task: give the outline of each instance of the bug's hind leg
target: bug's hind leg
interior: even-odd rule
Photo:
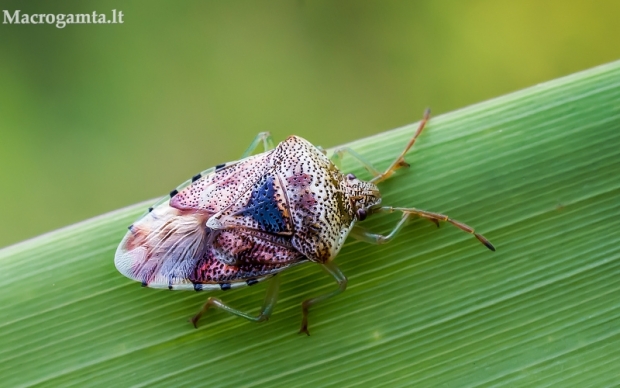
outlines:
[[[258,147],[262,144],[264,151],[268,151],[274,149],[274,145],[273,140],[269,132],[260,132],[252,142],[246,151],[243,153],[242,158],[248,157],[254,153]]]
[[[274,276],[269,282],[269,283],[265,298],[259,315],[255,316],[242,312],[227,305],[218,298],[213,297],[209,297],[199,312],[193,317],[190,320],[194,327],[198,328],[198,322],[204,313],[206,313],[209,308],[213,307],[221,309],[237,316],[242,317],[254,322],[262,322],[268,320],[276,303],[279,286],[279,276]]]
[[[363,228],[356,225],[351,231],[349,235],[359,240],[375,244],[381,244],[389,242],[402,228],[406,224],[408,220],[415,216],[427,219],[439,226],[439,221],[444,221],[449,223],[464,231],[473,235],[490,250],[495,251],[495,247],[485,237],[478,233],[471,227],[459,221],[452,219],[446,215],[422,210],[413,208],[405,208],[383,207],[374,211],[390,213],[397,211],[402,212],[402,218],[389,234],[385,235],[372,233]]]
[[[414,144],[417,139],[422,132],[430,118],[430,109],[426,109],[424,113],[423,117],[419,124],[417,129],[412,138],[410,139],[405,148],[392,164],[386,169],[386,171],[375,176],[370,182],[378,183],[390,177],[393,173],[393,172],[402,167],[408,167],[409,165],[404,159],[405,154],[409,151]]]
[[[322,268],[338,282],[338,288],[326,294],[320,296],[305,300],[302,303],[302,324],[299,333],[305,333],[309,336],[308,325],[308,313],[311,306],[337,295],[341,293],[346,289],[347,283],[347,278],[333,262],[329,262],[322,264]]]

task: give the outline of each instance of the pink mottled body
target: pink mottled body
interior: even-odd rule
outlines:
[[[177,289],[229,288],[254,283],[275,274],[292,265],[306,261],[326,263],[337,255],[354,223],[359,202],[365,198],[352,198],[352,194],[364,191],[379,194],[374,184],[345,177],[321,151],[302,138],[291,136],[273,150],[225,165],[198,179],[172,195],[169,201],[161,203],[132,225],[117,251],[115,263],[121,273],[150,287]],[[381,199],[377,196],[373,204],[378,204]]]
[[[260,134],[248,150],[253,151],[259,142],[263,142],[266,152],[204,171],[174,190],[132,225],[117,249],[114,264],[122,274],[147,286],[156,288],[205,290],[212,289],[226,290],[259,282],[272,277],[260,313],[254,316],[232,308],[216,297],[209,297],[201,310],[191,320],[195,327],[202,315],[212,306],[256,322],[267,321],[276,303],[279,279],[278,273],[294,265],[309,261],[317,263],[338,283],[338,289],[302,302],[302,321],[300,332],[308,333],[308,312],[310,307],[346,290],[347,278],[332,260],[338,253],[349,235],[359,240],[380,245],[391,240],[410,218],[418,216],[434,222],[445,221],[474,236],[491,250],[495,250],[492,244],[472,228],[445,215],[412,208],[381,207],[381,195],[376,184],[390,177],[397,168],[408,166],[403,158],[422,131],[429,117],[428,110],[417,130],[402,152],[384,172],[379,171],[349,148],[338,149],[332,157],[338,158],[345,153],[352,154],[374,177],[369,181],[360,180],[352,174],[343,175],[324,153],[302,138],[291,136],[274,148],[267,133]],[[375,234],[355,224],[373,214],[401,212],[403,217],[388,235]]]

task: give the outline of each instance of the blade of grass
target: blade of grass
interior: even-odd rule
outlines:
[[[311,338],[297,335],[302,299],[335,288],[313,265],[299,266],[284,274],[279,303],[270,322],[258,326],[220,312],[210,312],[197,331],[186,321],[204,301],[206,295],[145,289],[116,273],[112,256],[127,227],[148,205],[142,203],[0,250],[0,271],[5,283],[0,298],[0,386],[232,386],[293,385],[298,386],[387,385],[480,387],[485,386],[604,386],[620,379],[620,199],[620,62],[616,62],[434,118],[407,158],[412,166],[381,185],[385,204],[444,212],[475,227],[494,243],[499,251],[491,254],[467,234],[448,226],[438,229],[424,221],[411,222],[393,243],[379,247],[348,241],[337,260],[351,284],[344,294],[312,309],[310,319]],[[414,124],[351,143],[351,147],[380,167],[386,167],[416,129]],[[256,311],[263,297],[264,285],[228,292],[222,298],[239,309]],[[369,219],[368,228],[386,232],[396,219],[388,217]],[[347,158],[342,169],[364,176],[364,171]]]

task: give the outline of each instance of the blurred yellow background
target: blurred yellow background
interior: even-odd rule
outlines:
[[[125,13],[123,25],[68,25],[61,30],[52,25],[0,25],[0,247],[139,201],[164,195],[177,185],[207,167],[238,158],[258,131],[271,131],[277,141],[294,133],[326,148],[416,121],[428,105],[438,114],[620,58],[620,1],[555,1],[193,1],[72,1],[61,2],[31,1],[0,1],[1,9],[26,13],[111,13],[112,8]]]

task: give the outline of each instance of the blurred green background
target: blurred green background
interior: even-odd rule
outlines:
[[[616,1],[478,1],[166,1],[134,2],[120,1],[0,1],[1,9],[26,13],[82,13],[124,11],[124,25],[67,25],[63,30],[50,25],[0,25],[0,247],[115,209],[164,194],[195,173],[217,163],[238,158],[258,131],[271,131],[277,141],[293,133],[328,147],[417,121],[427,105],[437,114],[620,58],[620,2]]]

